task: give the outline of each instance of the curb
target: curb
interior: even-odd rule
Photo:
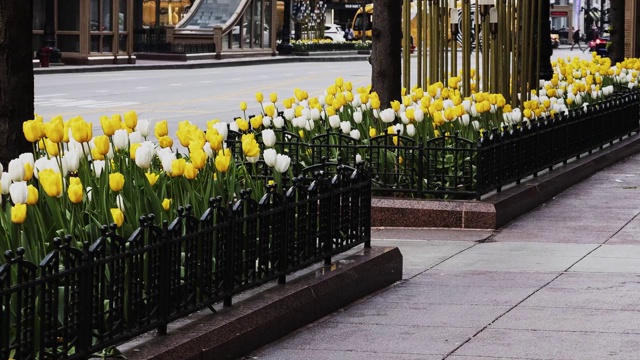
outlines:
[[[213,68],[239,66],[247,66],[269,64],[298,63],[303,62],[329,62],[368,61],[368,55],[364,55],[316,56],[295,56],[285,56],[253,59],[249,58],[240,59],[220,60],[202,61],[194,60],[194,62],[162,64],[135,64],[109,65],[61,66],[42,68],[34,68],[34,75],[94,72],[129,71],[136,70],[161,70],[184,69],[192,69]]]
[[[487,197],[479,201],[407,199],[372,198],[372,227],[404,227],[423,228],[427,227],[479,229],[497,229],[503,226],[551,199],[558,194],[591,175],[632,155],[640,152],[640,134],[635,134],[602,149],[532,178]]]
[[[369,249],[361,249],[352,254],[281,285],[276,285],[235,304],[231,307],[224,308],[215,314],[208,314],[175,329],[171,329],[166,336],[158,336],[154,333],[148,333],[120,346],[128,360],[173,360],[235,359],[290,333],[296,329],[319,319],[365,296],[390,285],[402,279],[402,255],[397,247],[373,247]]]

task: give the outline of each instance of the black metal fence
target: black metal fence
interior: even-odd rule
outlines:
[[[215,44],[213,41],[209,42],[189,43],[185,44],[167,42],[166,37],[166,30],[163,28],[149,28],[147,29],[138,29],[134,31],[134,52],[145,53],[159,53],[182,54],[215,53]]]
[[[179,217],[170,223],[156,224],[153,214],[140,218],[140,227],[127,239],[117,235],[115,227],[102,227],[102,237],[82,249],[72,248],[70,237],[53,240],[53,250],[38,266],[23,259],[24,249],[5,253],[6,262],[0,268],[0,359],[86,359],[90,354],[153,329],[165,334],[169,322],[221,301],[230,306],[234,294],[275,279],[284,282],[287,274],[322,260],[329,263],[331,256],[363,243],[370,247],[370,224],[371,186],[369,174],[364,170],[341,165],[334,176],[328,177],[317,171],[312,179],[296,178],[284,195],[277,193],[273,187],[258,201],[253,200],[246,191],[232,207],[223,206],[220,199],[211,199],[209,209],[199,218],[194,217],[189,206],[179,209]]]
[[[479,141],[472,141],[455,134],[430,139],[424,141],[396,134],[384,134],[370,139],[365,143],[332,129],[305,141],[296,134],[275,129],[279,140],[276,145],[277,152],[288,154],[292,159],[291,165],[295,176],[305,172],[310,163],[332,174],[340,163],[355,166],[357,157],[362,158],[372,177],[372,190],[375,195],[455,199],[479,199],[481,196],[530,176],[536,176],[539,172],[580,156],[639,130],[640,112],[640,91],[618,93],[597,104],[587,106],[587,110],[582,109],[569,111],[568,115],[559,114],[554,118],[538,120],[509,129],[494,129],[483,134]],[[241,134],[230,131],[227,144],[241,161]],[[260,135],[257,139],[262,146]]]

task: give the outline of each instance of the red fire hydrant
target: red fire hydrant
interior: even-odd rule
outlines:
[[[50,56],[53,50],[54,49],[50,46],[44,46],[40,51],[40,59],[41,67],[49,67],[50,63]]]

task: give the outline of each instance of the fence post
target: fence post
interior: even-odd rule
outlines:
[[[80,297],[79,301],[80,305],[80,319],[78,327],[79,332],[76,350],[83,358],[88,358],[90,355],[89,349],[91,345],[91,338],[93,323],[92,305],[93,291],[92,277],[94,272],[93,265],[93,259],[89,249],[90,244],[86,241],[83,245],[82,268],[84,268],[80,272],[80,290],[79,288]]]
[[[424,147],[423,140],[421,137],[418,142],[418,172],[417,176],[418,182],[418,195],[421,199],[423,197],[424,171]]]
[[[223,302],[223,307],[228,307],[232,306],[232,299],[234,276],[234,269],[235,263],[234,259],[235,247],[236,217],[234,211],[230,211],[229,222],[229,230],[227,236],[227,242],[224,251],[224,265],[225,263],[223,288],[226,293]]]
[[[171,293],[170,284],[170,268],[169,264],[170,260],[169,254],[170,250],[170,235],[168,227],[168,221],[163,221],[162,234],[162,243],[160,249],[161,264],[164,265],[160,267],[159,284],[159,319],[163,322],[157,329],[159,335],[167,335],[167,328]]]
[[[484,152],[482,144],[482,135],[476,143],[476,172],[475,176],[476,176],[475,188],[476,196],[476,200],[480,200],[482,195],[483,189],[483,168]]]
[[[284,212],[283,216],[284,220],[284,224],[283,239],[281,245],[280,257],[279,264],[280,264],[279,271],[281,274],[278,280],[279,284],[286,284],[286,272],[288,265],[288,253],[290,230],[289,218],[290,214],[291,208],[289,201],[289,193],[293,191],[293,187],[286,191],[283,195],[282,202],[282,206],[284,206]]]

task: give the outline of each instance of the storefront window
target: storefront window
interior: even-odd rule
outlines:
[[[79,31],[80,18],[79,16],[80,4],[80,0],[65,0],[57,2],[58,6],[57,13],[57,29],[63,31]]]
[[[32,30],[44,30],[45,24],[45,0],[33,0],[33,15]]]
[[[57,35],[57,44],[59,49],[63,52],[79,52],[79,35]]]
[[[119,12],[118,25],[119,31],[126,31],[127,29],[126,25],[128,16],[127,11],[127,0],[120,0],[119,3]]]

